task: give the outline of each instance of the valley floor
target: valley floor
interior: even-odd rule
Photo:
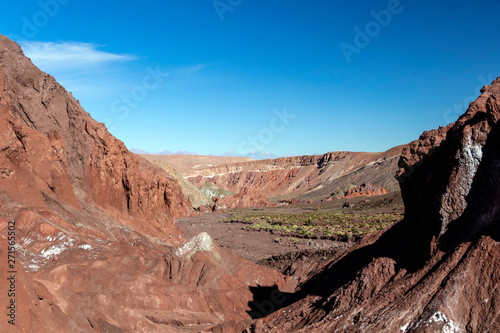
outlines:
[[[403,215],[403,205],[399,192],[374,197],[349,199],[350,208],[342,208],[346,200],[334,200],[330,202],[320,202],[278,207],[231,209],[224,213],[204,213],[198,216],[186,218],[178,218],[176,223],[183,229],[183,238],[188,239],[202,232],[206,232],[220,245],[235,254],[255,263],[260,263],[265,259],[276,257],[295,252],[343,252],[352,245],[355,240],[370,232],[374,232],[402,219]],[[325,237],[325,232],[313,232],[327,227],[334,231],[332,237]],[[340,219],[340,225],[335,225],[334,218]],[[325,222],[324,219],[331,216],[332,219]],[[293,225],[297,226],[294,233]],[[343,235],[339,238],[336,234]],[[303,219],[309,220],[304,223]]]

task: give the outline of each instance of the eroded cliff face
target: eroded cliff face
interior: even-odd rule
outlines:
[[[294,303],[255,323],[264,332],[343,332],[347,331],[364,332],[495,332],[500,330],[500,297],[497,291],[500,281],[499,179],[500,167],[500,77],[489,86],[483,87],[481,95],[456,122],[445,127],[427,132],[404,149],[397,174],[405,204],[405,219],[384,231],[368,236],[341,257],[336,259],[299,287]]]
[[[5,319],[0,322],[2,332],[34,331],[39,332],[150,332],[154,331],[189,332],[209,331],[219,326],[230,327],[236,322],[249,322],[253,294],[250,287],[270,286],[285,287],[284,277],[275,271],[254,265],[225,251],[212,241],[208,235],[202,235],[187,242],[181,237],[181,231],[174,223],[174,216],[194,214],[193,208],[184,196],[178,183],[162,169],[129,152],[122,142],[113,137],[104,126],[91,118],[73,97],[50,76],[40,71],[25,57],[17,44],[0,35],[0,256],[7,259],[9,226],[15,227],[16,285],[16,325],[9,325]],[[0,281],[7,281],[8,277],[4,259],[0,273]],[[10,303],[7,292],[1,291],[0,304]]]
[[[498,174],[498,134],[497,123],[500,115],[499,100],[499,80],[497,79],[489,86],[483,87],[481,95],[456,122],[445,127],[424,133],[418,141],[414,142],[403,152],[399,174],[404,195],[406,213],[419,221],[433,226],[435,236],[442,236],[452,229],[454,234],[460,230],[469,237],[480,234],[498,219],[498,206],[496,202],[499,193]],[[475,219],[476,223],[465,222]]]
[[[242,191],[233,196],[226,196],[223,198],[219,198],[215,199],[214,211],[223,211],[226,209],[232,208],[255,207],[265,207],[270,206],[270,204],[266,197],[259,192],[253,189],[249,188],[243,188]]]
[[[208,182],[213,183],[218,187],[238,194],[243,188],[251,188],[268,197],[291,196],[304,200],[326,198],[340,188],[348,184],[358,186],[366,182],[370,182],[389,190],[394,191],[398,189],[397,182],[393,176],[397,169],[397,165],[402,146],[380,153],[331,152],[323,155],[287,157],[270,160],[264,160],[229,164],[192,171],[183,174],[189,181],[198,187]]]
[[[107,210],[109,214],[126,222],[131,218],[143,219],[143,226],[135,225],[138,229],[155,235],[159,232],[179,235],[174,225],[174,214],[182,215],[192,213],[192,209],[175,180],[160,170],[128,151],[122,142],[113,137],[102,124],[92,119],[72,96],[50,76],[38,70],[23,54],[19,46],[4,37],[0,37],[1,48],[0,89],[2,104],[2,145],[4,149],[1,158],[9,176],[4,178],[7,185],[3,188],[10,195],[25,195],[15,189],[17,183],[32,184],[26,181],[33,176],[37,186],[31,187],[32,197],[29,201],[43,206],[43,195],[55,196],[59,200],[78,207],[78,200],[91,201]]]

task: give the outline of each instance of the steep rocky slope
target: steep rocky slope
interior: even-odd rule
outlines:
[[[286,306],[254,324],[258,331],[273,332],[467,332],[500,332],[500,302],[498,290],[500,283],[499,175],[500,171],[500,77],[489,86],[483,87],[481,95],[455,123],[425,133],[403,151],[398,175],[405,205],[405,219],[384,231],[365,238],[351,250],[332,262],[300,286],[292,301]]]
[[[306,260],[294,268],[308,273],[297,287],[276,271],[250,263],[222,249],[204,232],[185,242],[174,222],[174,216],[194,214],[177,181],[163,170],[132,154],[100,124],[94,121],[52,77],[39,71],[22,53],[18,45],[0,35],[0,257],[5,259],[0,265],[0,305],[15,302],[16,327],[7,323],[6,316],[0,323],[1,332],[242,332],[380,332],[500,332],[500,301],[498,291],[500,279],[499,178],[500,78],[482,90],[482,94],[454,124],[427,132],[403,150],[397,174],[405,204],[405,219],[381,232],[367,236],[330,262],[315,266]],[[272,160],[255,170],[256,164],[222,167],[221,183],[233,184],[236,194],[247,184],[258,185],[259,190],[327,196],[344,184],[355,184],[367,174],[377,178],[377,172],[391,165],[400,153],[400,148],[382,154],[333,153],[322,156]],[[7,253],[15,253],[14,273],[7,273]],[[15,247],[7,242],[11,228],[15,228]],[[9,296],[6,291],[14,283],[16,296]],[[238,173],[242,181],[232,178],[226,174]],[[390,189],[381,181],[365,180]],[[207,178],[219,177],[207,172]]]
[[[3,259],[0,264],[0,304],[6,305],[15,302],[15,325],[9,324],[5,315],[0,323],[1,332],[195,332],[215,330],[231,331],[235,322],[250,321],[254,294],[261,288],[287,288],[283,276],[275,271],[254,265],[222,249],[206,234],[200,234],[186,243],[173,217],[191,215],[194,211],[177,182],[162,169],[131,153],[99,123],[92,119],[72,96],[50,76],[40,71],[25,57],[17,44],[0,35],[0,255]],[[7,268],[7,253],[15,256],[15,261]],[[15,288],[15,295],[9,295],[8,288]]]
[[[243,188],[240,192],[233,196],[226,196],[223,198],[217,198],[215,201],[214,211],[223,210],[229,208],[257,207],[265,207],[270,206],[270,204],[266,197],[261,193],[253,189],[249,188]]]
[[[183,174],[189,181],[198,187],[207,182],[211,182],[218,187],[238,194],[244,188],[253,188],[267,197],[294,197],[305,200],[326,198],[347,185],[359,186],[363,183],[372,183],[390,191],[397,191],[399,188],[393,176],[397,169],[398,160],[403,147],[399,146],[382,153],[331,152],[323,155],[311,156],[286,157],[277,159],[234,163],[189,171]]]
[[[93,120],[72,96],[50,76],[38,70],[29,59],[24,57],[18,45],[2,37],[0,53],[1,60],[0,85],[2,112],[0,123],[2,134],[2,151],[1,158],[3,189],[11,197],[21,203],[38,208],[45,208],[47,195],[79,209],[79,201],[92,202],[107,209],[113,216],[126,222],[131,218],[144,220],[143,225],[135,226],[140,229],[154,227],[168,233],[178,233],[173,225],[173,210],[180,214],[190,214],[192,209],[176,182],[158,168],[129,152],[121,142],[108,133],[104,125]]]

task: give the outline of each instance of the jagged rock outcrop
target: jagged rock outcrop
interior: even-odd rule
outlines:
[[[364,183],[360,185],[352,188],[348,190],[344,193],[343,199],[366,196],[373,196],[386,194],[387,192],[385,189],[377,185],[372,184],[368,183]]]
[[[425,223],[432,227],[435,235],[442,236],[452,229],[451,234],[461,230],[466,238],[473,237],[492,225],[498,218],[496,199],[499,193],[497,160],[498,130],[496,125],[500,116],[499,106],[499,80],[497,79],[489,86],[484,87],[481,95],[455,123],[424,133],[419,140],[411,144],[402,154],[401,167],[399,174],[407,214],[418,217],[420,223]],[[470,223],[471,219],[477,220],[476,223]],[[432,172],[428,166],[432,164]]]
[[[206,234],[185,243],[180,230],[174,223],[174,216],[194,214],[193,209],[177,182],[162,169],[131,153],[99,123],[92,119],[72,96],[50,76],[40,71],[25,57],[17,44],[0,35],[0,215],[0,254],[2,258],[0,303],[5,305],[16,299],[16,326],[7,323],[6,316],[0,323],[0,332],[194,332],[229,329],[238,323],[250,321],[254,291],[263,288],[287,288],[283,276],[275,271],[254,265],[221,249]],[[8,251],[15,254],[15,296],[9,296],[3,287],[10,276],[6,268]],[[15,240],[7,240],[10,225],[15,225]]]
[[[123,143],[112,136],[103,125],[92,119],[72,96],[49,75],[40,71],[24,56],[20,47],[15,43],[2,36],[0,40],[0,90],[2,106],[0,125],[2,153],[0,157],[3,170],[3,191],[8,191],[8,195],[30,206],[41,208],[45,206],[44,195],[52,197],[78,208],[78,201],[91,201],[107,210],[109,214],[128,223],[130,218],[141,219],[145,224],[133,226],[156,235],[159,229],[168,234],[178,234],[173,223],[175,211],[180,215],[192,213],[192,209],[177,183],[162,171],[126,149]]]
[[[405,206],[405,219],[384,231],[364,238],[352,249],[330,263],[306,282],[300,285],[292,303],[254,324],[260,331],[271,332],[462,332],[500,332],[500,296],[497,291],[500,284],[500,226],[499,222],[500,158],[500,77],[489,86],[483,87],[481,95],[456,122],[440,129],[426,132],[403,151],[398,174]]]
[[[454,124],[424,134],[403,151],[398,176],[405,205],[405,219],[381,232],[367,236],[313,274],[296,287],[274,270],[254,265],[225,251],[203,232],[185,243],[174,223],[175,212],[190,214],[192,209],[175,180],[160,169],[133,155],[100,124],[94,121],[53,78],[39,71],[23,56],[19,46],[0,35],[0,256],[5,259],[10,246],[6,238],[8,227],[15,224],[16,327],[0,321],[2,331],[71,332],[233,332],[237,331],[366,332],[495,332],[500,331],[500,264],[499,196],[500,168],[500,78],[482,90],[482,94]],[[362,154],[352,159],[325,155],[308,168],[325,171],[334,186],[340,179],[347,184],[359,184],[358,177],[368,169],[374,172],[392,163],[394,158],[378,158],[364,165]],[[7,268],[0,270],[0,281],[12,283]],[[293,167],[286,172],[268,176],[281,183]],[[9,304],[11,296],[1,291],[0,304]]]

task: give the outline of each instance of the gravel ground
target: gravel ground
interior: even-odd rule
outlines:
[[[327,240],[314,239],[310,240],[304,239],[300,239],[297,241],[290,241],[289,237],[277,236],[265,231],[249,231],[244,229],[249,225],[241,223],[226,223],[222,222],[228,215],[224,213],[204,213],[198,216],[187,218],[178,218],[176,224],[182,228],[184,232],[183,237],[187,240],[201,232],[206,232],[222,247],[250,261],[254,262],[277,255],[304,250],[314,250],[335,248],[340,246],[345,247],[346,243]],[[282,239],[277,241],[278,237]]]

